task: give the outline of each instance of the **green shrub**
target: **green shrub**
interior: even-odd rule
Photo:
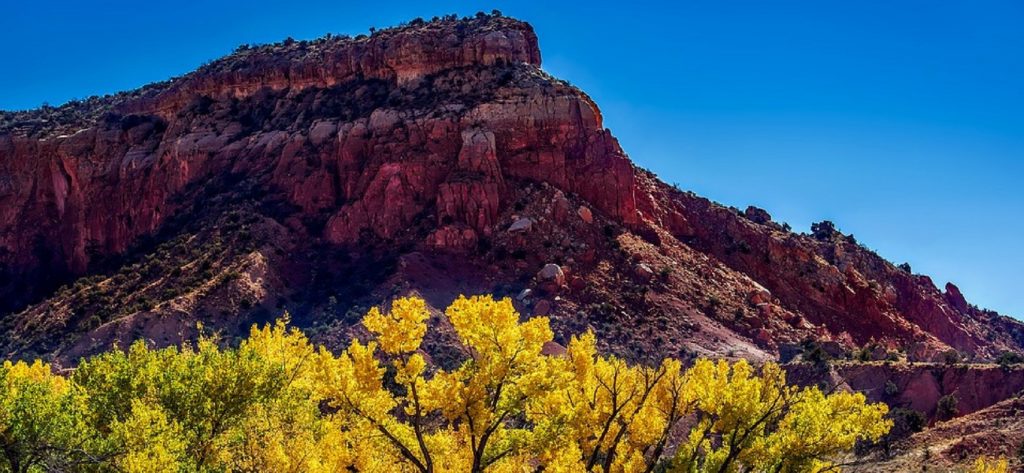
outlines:
[[[812,235],[817,239],[822,241],[831,240],[838,232],[833,222],[826,220],[824,221],[812,224],[811,229]]]
[[[922,431],[927,424],[927,419],[924,414],[917,410],[906,408],[896,408],[891,411],[889,416],[894,422],[894,427],[891,432],[907,434],[914,433]]]
[[[1024,363],[1024,357],[1017,353],[1007,351],[1002,353],[997,359],[997,363],[1001,368],[1005,369],[1009,369],[1013,365],[1017,364]]]
[[[899,387],[891,380],[887,380],[885,384],[884,391],[886,395],[892,397],[899,393]]]
[[[942,358],[945,365],[950,366],[954,365],[962,361],[962,355],[958,351],[954,350],[948,350],[942,354]]]
[[[946,420],[956,416],[959,412],[958,403],[958,398],[954,395],[948,394],[941,397],[938,401],[936,409],[936,415],[941,420]]]

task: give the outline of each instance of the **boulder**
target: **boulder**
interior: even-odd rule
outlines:
[[[562,191],[556,191],[555,195],[552,202],[551,210],[552,218],[557,222],[562,223],[566,221],[571,211],[570,203]]]
[[[644,263],[639,263],[634,266],[634,273],[639,280],[643,282],[647,282],[651,281],[655,277],[655,273],[652,268],[648,265]]]
[[[584,223],[589,224],[593,223],[593,215],[591,211],[588,207],[584,206],[580,206],[577,210],[577,214]]]
[[[771,293],[766,289],[758,285],[751,292],[748,298],[750,303],[756,306],[763,304],[770,303],[772,299]]]
[[[531,230],[534,222],[531,218],[527,217],[523,217],[515,220],[510,226],[507,231],[510,232],[525,232]]]
[[[560,286],[565,283],[566,276],[562,268],[556,264],[548,263],[538,272],[537,277],[541,282],[552,282]]]
[[[559,343],[552,341],[547,341],[542,345],[541,354],[548,356],[558,357],[563,356],[567,353],[567,349]]]
[[[587,283],[585,279],[581,277],[577,276],[572,276],[569,280],[569,286],[572,291],[580,291],[586,288]]]

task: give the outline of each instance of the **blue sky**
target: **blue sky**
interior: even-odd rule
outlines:
[[[1012,315],[1024,317],[1024,187],[1024,3],[1017,1],[802,1],[634,2],[629,6],[608,2],[504,2],[185,1],[176,3],[66,0],[8,5],[0,19],[0,44],[6,45],[0,82],[0,109],[18,109],[133,88],[185,72],[244,43],[274,42],[285,37],[313,38],[328,32],[354,34],[414,18],[495,9],[533,23],[539,35],[545,69],[582,87],[601,105],[607,123],[634,160],[669,181],[731,206],[758,205],[802,232],[814,221],[829,219],[890,260],[911,263],[915,271],[931,275],[939,286],[953,280],[972,302]]]

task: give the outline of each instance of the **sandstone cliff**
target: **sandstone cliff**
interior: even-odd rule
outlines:
[[[905,272],[835,231],[793,234],[757,208],[741,212],[672,188],[632,164],[602,121],[600,110],[585,93],[543,72],[536,35],[528,23],[482,14],[472,19],[419,22],[355,38],[333,37],[244,48],[183,77],[132,92],[43,110],[0,114],[0,328],[7,334],[0,346],[8,354],[43,354],[69,360],[112,343],[145,336],[163,345],[193,336],[196,320],[231,333],[287,310],[320,341],[340,343],[359,332],[355,324],[360,312],[399,293],[417,292],[441,308],[459,292],[486,292],[512,296],[525,314],[550,315],[561,340],[588,328],[596,330],[605,348],[633,357],[710,354],[766,359],[805,340],[828,341],[846,351],[871,343],[914,359],[932,359],[951,349],[982,358],[1024,348],[1024,327],[1011,319],[970,306],[953,285],[941,292],[928,277]],[[435,349],[443,356],[445,340],[435,340]]]

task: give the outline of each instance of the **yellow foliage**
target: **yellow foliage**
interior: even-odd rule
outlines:
[[[377,307],[372,308],[363,320],[363,325],[375,335],[383,351],[390,354],[408,353],[418,349],[426,332],[426,321],[429,317],[425,302],[418,298],[402,298],[394,301],[391,309],[387,314],[381,313]]]
[[[725,471],[778,471],[811,472],[837,468],[838,462],[860,440],[876,440],[889,430],[885,405],[867,403],[862,394],[824,392],[787,386],[782,369],[774,364],[698,360],[689,368],[671,358],[651,367],[600,354],[593,332],[572,337],[564,356],[546,356],[541,349],[554,338],[546,317],[522,320],[509,299],[459,297],[445,312],[464,350],[465,360],[452,370],[431,366],[421,348],[430,314],[423,299],[395,299],[389,310],[371,309],[363,320],[373,340],[353,342],[340,355],[315,346],[285,318],[271,325],[255,327],[237,349],[226,349],[216,338],[203,337],[194,345],[153,350],[141,342],[85,360],[70,378],[54,375],[46,364],[5,363],[0,371],[0,429],[19,433],[8,445],[34,445],[47,456],[25,456],[36,463],[24,470],[22,458],[0,459],[0,470],[122,471],[439,472],[578,472]],[[678,448],[669,445],[672,438],[683,439]]]
[[[53,373],[51,366],[37,360],[32,363],[6,361],[0,364],[0,472],[41,471],[45,469],[58,469],[67,463],[77,461],[81,455],[76,451],[89,439],[83,434],[81,412],[84,408],[80,389],[65,378]]]
[[[111,437],[123,447],[123,453],[115,457],[114,462],[119,470],[131,473],[173,473],[179,471],[182,466],[179,460],[185,453],[185,446],[181,439],[180,425],[168,419],[164,411],[156,406],[154,402],[137,399],[132,401],[132,409],[125,421],[114,421],[111,426]]]
[[[697,426],[693,428],[677,452],[673,467],[675,471],[817,471],[834,467],[834,457],[852,449],[859,439],[875,441],[891,429],[892,423],[884,418],[889,409],[883,404],[867,404],[864,395],[841,392],[827,395],[814,387],[802,389],[785,385],[785,374],[777,364],[766,363],[758,374],[750,364],[742,360],[731,365],[724,361],[698,360],[689,371],[684,390],[693,403]]]
[[[970,473],[1009,473],[1009,466],[1008,462],[1005,458],[991,459],[985,456],[980,456],[975,462],[970,470]]]

